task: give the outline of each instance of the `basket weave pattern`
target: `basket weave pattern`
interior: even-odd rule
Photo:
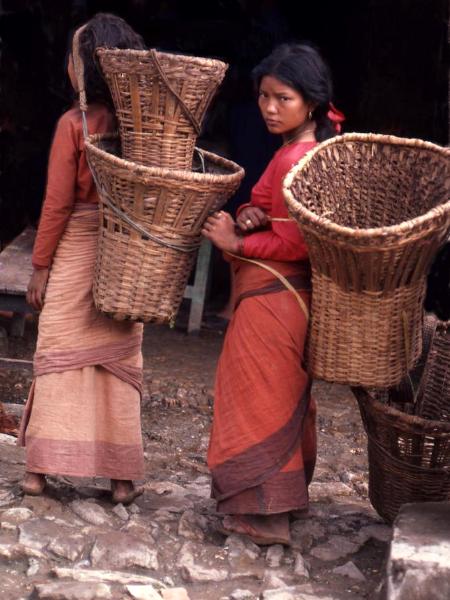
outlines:
[[[190,170],[196,141],[204,115],[217,88],[225,74],[228,65],[218,60],[170,54],[154,51],[99,49],[97,54],[112,95],[119,124],[123,158],[140,164],[184,170]]]
[[[402,504],[410,502],[437,501],[450,500],[450,422],[434,421],[406,414],[379,401],[380,396],[378,392],[368,392],[360,387],[353,390],[357,398],[364,426],[368,436],[369,474],[369,497],[375,509],[387,522],[392,522],[397,514]]]
[[[96,308],[118,320],[128,319],[149,322],[167,322],[173,320],[178,310],[201,239],[200,231],[204,221],[209,213],[220,208],[239,185],[244,172],[237,164],[205,151],[203,155],[206,173],[181,172],[165,169],[137,166],[110,153],[114,137],[109,135],[97,135],[88,137],[86,144],[90,165],[99,189],[102,226],[100,230],[93,292]],[[122,218],[124,214],[145,231],[138,230]]]
[[[346,134],[327,141],[313,149],[291,171],[284,181],[284,192],[290,213],[297,221],[305,237],[313,270],[312,316],[307,355],[309,369],[313,376],[337,382],[368,386],[386,386],[397,385],[421,354],[422,303],[424,296],[426,274],[450,227],[450,202],[448,198],[448,162],[450,151],[427,142],[370,134]]]
[[[417,411],[419,415],[425,418],[450,422],[450,321],[437,321],[431,344],[423,377],[421,383],[417,401],[418,407]]]

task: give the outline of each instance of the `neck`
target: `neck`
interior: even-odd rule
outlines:
[[[307,120],[295,129],[287,133],[282,135],[283,145],[287,145],[295,142],[306,141],[315,141],[314,134],[316,127],[315,122]]]

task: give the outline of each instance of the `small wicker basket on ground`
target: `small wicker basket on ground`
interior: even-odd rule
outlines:
[[[244,173],[243,169],[233,162],[208,152],[201,152],[200,168],[206,172],[183,171],[139,166],[114,155],[113,150],[117,151],[118,139],[110,135],[93,135],[86,140],[86,151],[100,197],[101,224],[93,291],[96,308],[117,320],[134,320],[146,322],[172,322],[176,316],[201,240],[201,229],[207,215],[220,208],[239,185]]]
[[[369,497],[372,504],[379,514],[388,522],[393,522],[402,504],[412,502],[437,501],[450,501],[450,421],[437,421],[407,414],[383,402],[389,402],[389,393],[377,391],[369,391],[362,388],[352,388],[357,399],[366,432],[368,436],[369,482]]]
[[[122,145],[122,155],[124,159],[149,166],[171,168],[190,171],[196,142],[205,113],[227,69],[227,64],[217,60],[165,53],[154,50],[144,51],[100,48],[97,52],[104,75],[110,89],[119,123],[119,129]]]
[[[294,167],[285,179],[284,192],[291,216],[296,219],[306,239],[313,272],[312,314],[307,352],[308,367],[313,376],[325,380],[364,386],[387,387],[398,384],[415,363],[421,352],[422,311],[426,275],[433,258],[444,241],[450,228],[449,169],[450,150],[424,141],[370,134],[347,134],[329,140],[317,146]]]

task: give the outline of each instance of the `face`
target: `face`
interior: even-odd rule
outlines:
[[[268,75],[263,77],[260,84],[258,103],[261,113],[266,123],[268,129],[271,133],[285,135],[296,130],[308,120],[308,115],[312,107],[311,103],[307,103],[299,92],[276,78]]]
[[[78,86],[77,79],[75,73],[73,58],[72,53],[69,55],[67,71],[70,81],[73,88],[77,93],[78,91]]]

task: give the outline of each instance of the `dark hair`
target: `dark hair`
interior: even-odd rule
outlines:
[[[315,137],[319,142],[334,136],[336,132],[334,125],[327,115],[332,97],[332,82],[330,70],[318,51],[312,46],[305,44],[282,44],[274,49],[272,53],[258,64],[251,73],[258,90],[263,77],[271,75],[300,93],[305,101],[314,103],[313,118],[316,123]]]
[[[120,17],[107,13],[98,13],[86,23],[79,35],[79,53],[84,66],[84,80],[87,99],[88,104],[94,102],[100,102],[112,108],[113,102],[107,85],[103,77],[98,59],[96,55],[96,49],[100,47],[127,49],[146,49],[142,37],[138,34]],[[70,45],[70,51],[72,51],[73,33]]]

